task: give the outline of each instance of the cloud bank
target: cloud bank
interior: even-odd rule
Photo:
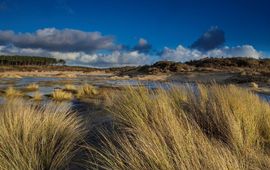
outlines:
[[[196,49],[185,48],[184,46],[180,45],[175,49],[172,49],[165,47],[162,53],[161,54],[161,59],[163,60],[167,60],[181,62],[185,62],[191,60],[196,60],[207,57],[245,57],[258,58],[256,59],[263,57],[263,54],[255,49],[253,46],[249,45],[245,45],[233,47],[225,47],[211,50],[204,52],[206,51],[200,51]]]
[[[245,57],[260,58],[265,56],[261,52],[256,50],[252,45],[241,45],[233,47],[221,46],[225,43],[224,33],[222,30],[216,27],[212,27],[192,44],[190,48],[180,44],[175,48],[164,47],[162,51],[158,53],[153,52],[152,46],[145,38],[140,38],[135,46],[131,48],[126,48],[121,44],[117,44],[112,36],[105,36],[98,32],[86,32],[78,30],[68,29],[61,30],[54,28],[47,28],[38,30],[33,33],[16,33],[12,31],[0,31],[0,55],[18,55],[41,56],[52,56],[58,59],[65,59],[69,65],[82,65],[96,67],[134,66],[140,65],[151,64],[159,60],[167,60],[179,62],[185,62],[191,60],[195,60],[207,57]]]
[[[58,59],[62,59],[66,60],[68,64],[75,65],[80,65],[96,67],[109,67],[130,66],[134,66],[147,64],[151,64],[153,61],[152,56],[151,56],[147,54],[141,53],[138,51],[123,51],[117,50],[107,54],[101,53],[91,53],[91,54],[83,52],[70,52],[50,51],[41,49],[21,48],[11,45],[7,45],[9,46],[0,46],[0,55],[15,55],[38,56],[52,56]]]
[[[41,49],[53,51],[70,52],[76,52],[78,51],[90,53],[100,50],[112,50],[118,47],[114,44],[114,38],[111,36],[104,36],[100,34],[102,33],[96,32],[85,32],[77,30],[71,29],[66,29],[60,30],[53,28],[46,28],[44,29],[40,29],[33,33],[16,33],[12,31],[0,31],[0,45],[12,44],[17,47],[24,48]]]

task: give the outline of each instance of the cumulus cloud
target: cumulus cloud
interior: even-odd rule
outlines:
[[[114,43],[114,38],[111,36],[104,36],[99,32],[84,32],[79,30],[69,29],[65,29],[61,30],[54,28],[46,28],[44,29],[40,29],[33,33],[16,33],[12,31],[0,31],[0,45],[12,44],[17,47],[23,48],[42,49],[51,51],[70,52],[79,52],[77,51],[89,53],[95,52],[99,50],[110,50],[118,48]]]
[[[224,31],[217,27],[211,27],[211,28],[195,41],[191,46],[192,49],[197,49],[202,51],[206,51],[214,49],[219,47],[224,44],[225,40],[225,38]]]
[[[114,51],[113,53],[109,54],[96,54],[96,60],[88,61],[90,60],[86,57],[82,57],[81,60],[82,61],[88,63],[98,64],[104,66],[109,66],[111,65],[116,66],[129,65],[129,66],[149,64],[151,61],[150,56],[137,52],[139,51],[126,52]]]
[[[0,55],[17,55],[34,56],[49,56],[49,53],[47,51],[40,49],[24,48],[19,48],[13,45],[9,44],[10,45],[0,45]]]
[[[151,64],[152,62],[151,56],[147,55],[148,54],[141,53],[138,51],[119,51],[119,50],[111,52],[106,54],[102,53],[96,53],[90,54],[83,52],[68,52],[50,51],[41,49],[21,48],[11,45],[7,45],[9,46],[0,46],[0,55],[13,55],[46,56],[51,56],[56,58],[57,59],[62,59],[66,60],[68,64],[77,65],[91,66],[96,67],[105,67],[128,66],[135,66],[140,65]]]
[[[198,58],[202,58],[205,56],[202,56],[202,52],[199,51],[195,49],[192,49],[186,48],[181,45],[180,45],[175,49],[171,49],[167,47],[166,46],[161,54],[161,59],[164,60],[168,60],[172,61],[183,62],[191,60],[200,59]]]
[[[262,58],[263,56],[263,54],[255,49],[253,46],[249,45],[243,45],[241,46],[231,47],[227,47],[227,46],[223,48],[211,50],[207,52],[207,56],[212,57],[246,57],[257,58]]]
[[[133,50],[136,51],[143,53],[147,53],[151,50],[152,46],[153,45],[149,44],[147,40],[143,38],[140,38],[137,45],[134,46]]]
[[[184,62],[192,60],[196,60],[207,57],[245,57],[258,58],[256,59],[263,57],[262,53],[256,50],[253,46],[249,45],[245,45],[233,47],[225,47],[217,49],[210,50],[206,52],[197,50],[198,49],[192,49],[186,48],[181,45],[179,45],[176,49],[172,49],[165,47],[160,57],[163,60],[167,60],[180,62]]]
[[[107,54],[98,53],[94,54],[87,54],[83,52],[77,53],[79,52],[66,53],[62,53],[56,52],[58,53],[52,53],[53,56],[59,59],[64,59],[68,61],[71,61],[74,65],[74,62],[81,65],[85,65],[99,67],[106,67],[127,66],[135,66],[139,65],[150,64],[151,62],[151,57],[145,54],[140,53],[137,51],[128,52],[114,51],[113,53]]]

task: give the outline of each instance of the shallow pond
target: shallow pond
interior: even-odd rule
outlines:
[[[104,86],[119,87],[128,85],[135,86],[145,86],[149,88],[158,88],[156,87],[168,88],[168,87],[167,83],[161,82],[141,80],[117,80],[111,79],[107,76],[101,75],[98,75],[94,76],[80,76],[75,78],[71,78],[49,77],[26,77],[18,79],[19,78],[0,78],[0,90],[2,91],[6,89],[7,87],[12,86],[18,89],[22,89],[28,85],[28,84],[35,83],[39,85],[39,91],[44,95],[48,95],[52,93],[54,89],[58,88],[62,88],[67,84],[72,84],[76,86],[78,86],[87,83],[97,86]],[[185,85],[193,86],[195,85],[191,83],[171,82],[170,81],[170,85],[172,83],[176,85],[180,85],[178,84]],[[260,93],[259,96],[268,101],[270,101],[270,95]],[[26,96],[27,95],[31,97],[34,95],[34,92],[26,92]],[[0,99],[0,103],[4,101],[3,100],[1,96]]]

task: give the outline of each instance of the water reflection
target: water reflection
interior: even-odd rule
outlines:
[[[192,88],[197,86],[193,83],[170,82],[169,86],[168,83],[152,81],[140,80],[119,80],[109,79],[108,76],[101,75],[97,75],[95,76],[80,76],[76,78],[71,78],[49,77],[25,77],[20,79],[12,78],[0,78],[0,90],[4,91],[3,90],[10,86],[14,86],[16,88],[21,89],[25,88],[28,84],[35,83],[39,85],[39,90],[44,96],[51,94],[55,88],[61,88],[66,84],[73,84],[76,86],[81,85],[85,83],[88,83],[97,86],[105,86],[116,87],[129,85],[134,86],[144,86],[153,89],[160,87],[165,88],[165,89],[170,88],[171,84],[188,86]],[[270,101],[270,95],[260,93],[259,96],[268,101]],[[26,95],[32,97],[33,97],[35,92],[27,92]],[[3,100],[1,96],[0,99],[0,103],[4,101]]]

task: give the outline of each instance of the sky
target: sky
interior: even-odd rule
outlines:
[[[183,62],[208,57],[242,57],[265,58],[270,56],[270,1],[264,0],[188,0],[119,0],[37,0],[0,0],[0,55],[23,55],[50,56],[60,59],[65,59],[69,65],[81,65],[99,67],[106,67],[151,64],[159,60],[170,60],[178,62]]]

